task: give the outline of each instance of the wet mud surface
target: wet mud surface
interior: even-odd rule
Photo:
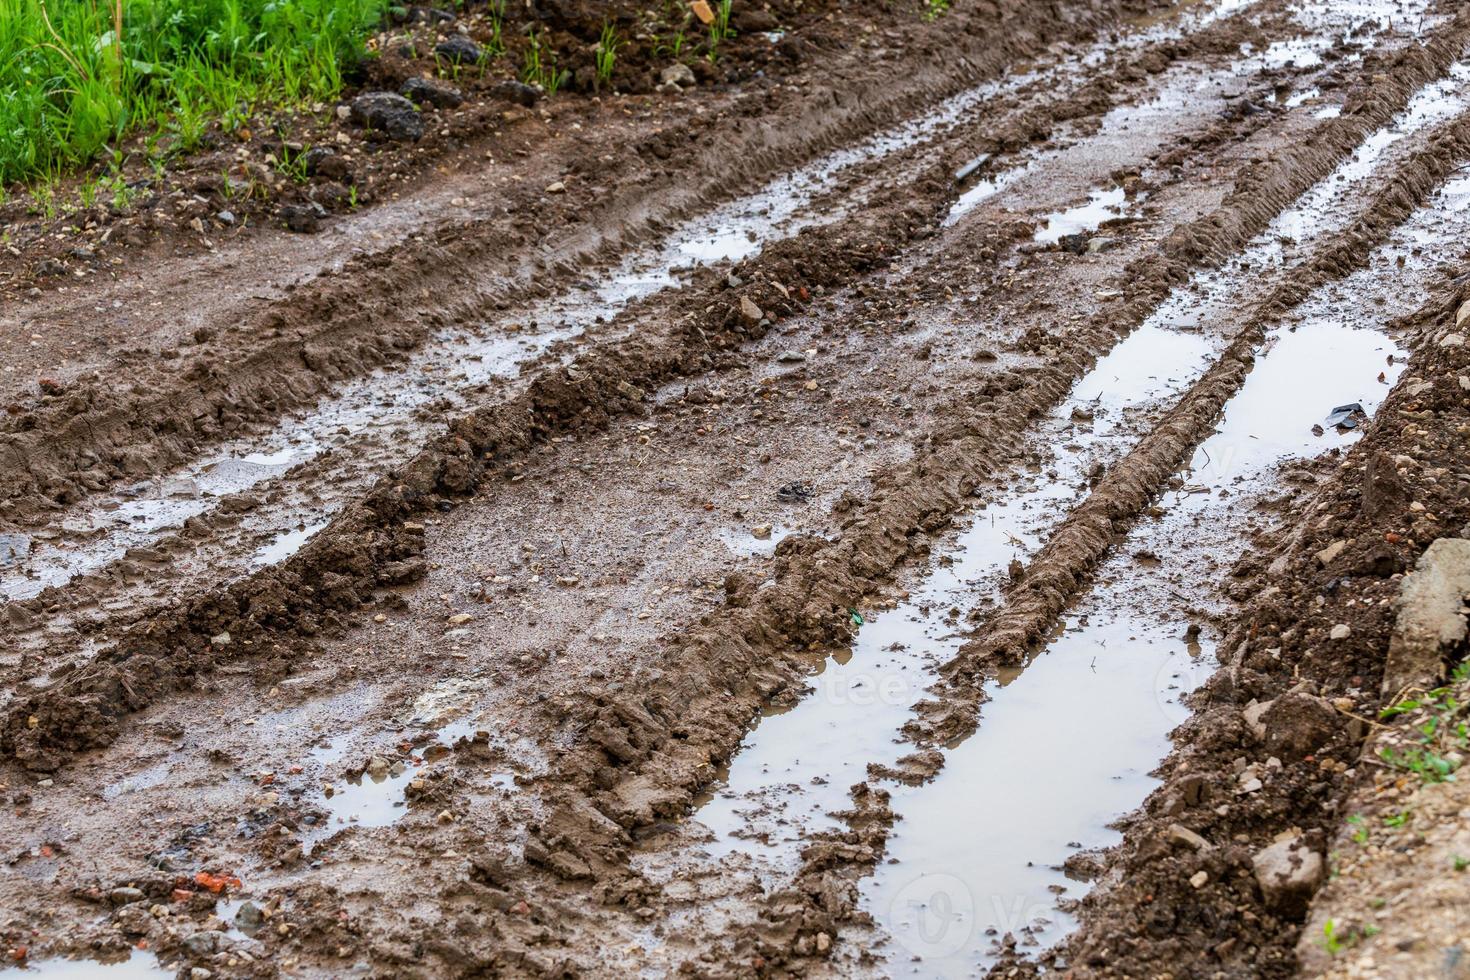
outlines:
[[[1434,540],[1461,536],[1466,519],[1463,244],[1470,198],[1470,19],[1450,3],[959,4],[934,22],[873,20],[871,34],[905,46],[903,65],[836,43],[779,82],[747,78],[607,121],[610,107],[559,101],[519,122],[532,155],[482,164],[332,223],[308,255],[261,232],[226,256],[189,257],[27,300],[81,342],[80,311],[154,293],[174,320],[120,322],[73,352],[38,342],[13,363],[0,516],[0,789],[8,826],[0,942],[19,976],[656,976],[1291,975],[1342,968],[1396,922],[1361,896],[1406,874],[1375,837],[1345,885],[1287,878],[1355,842],[1348,815],[1385,809],[1377,713],[1403,694],[1381,689],[1403,577]],[[1454,848],[1434,833],[1451,802],[1415,802],[1427,847]],[[611,159],[601,169],[566,170],[593,137]],[[180,300],[206,274],[223,285],[203,303]],[[1325,921],[1356,938],[1319,947]]]

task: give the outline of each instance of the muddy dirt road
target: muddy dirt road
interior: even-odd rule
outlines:
[[[1435,540],[1462,537],[1470,517],[1466,243],[1470,227],[1470,12],[1443,0],[1217,0],[957,3],[940,18],[852,12],[851,38],[777,82],[549,105],[526,123],[525,148],[339,220],[314,240],[278,233],[29,298],[8,313],[0,485],[0,794],[4,802],[0,943],[16,976],[1021,976],[1419,975],[1452,941],[1364,898],[1406,873],[1381,840],[1311,905],[1359,824],[1423,771],[1378,754],[1379,712],[1434,677],[1386,670],[1405,576]],[[1435,836],[1452,805],[1429,802],[1419,832]],[[1461,653],[1448,641],[1421,674]]]

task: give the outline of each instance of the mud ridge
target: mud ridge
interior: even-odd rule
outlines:
[[[1440,127],[1366,207],[1363,218],[1343,230],[1271,293],[1208,372],[1126,458],[1105,475],[1085,502],[1070,514],[1024,569],[1018,586],[1008,593],[1004,609],[984,620],[944,671],[951,683],[970,688],[988,664],[1017,664],[1085,585],[1090,574],[1118,538],[1139,516],[1212,428],[1225,404],[1243,383],[1266,332],[1280,313],[1297,305],[1315,288],[1361,267],[1375,249],[1470,156],[1470,116],[1462,116]],[[945,732],[937,737],[947,739],[961,733]]]
[[[130,367],[132,385],[121,390],[112,376],[80,378],[38,411],[23,414],[0,438],[6,465],[0,488],[0,519],[12,522],[33,518],[121,478],[155,473],[191,456],[203,445],[312,402],[341,382],[401,358],[441,326],[476,321],[496,305],[546,293],[562,278],[645,238],[667,223],[732,197],[739,189],[1001,71],[1012,61],[1035,54],[1056,38],[1090,36],[1132,5],[1097,0],[1083,6],[1019,4],[1014,9],[988,5],[974,15],[957,12],[910,49],[915,69],[898,81],[881,77],[835,79],[772,111],[763,92],[747,96],[716,118],[690,119],[679,132],[664,131],[620,152],[630,170],[613,196],[573,187],[554,205],[537,187],[523,187],[503,208],[505,215],[459,227],[448,221],[413,248],[401,244],[350,260],[341,272],[328,275],[213,337],[200,336],[201,348],[185,361]],[[658,161],[678,144],[699,148],[675,167]],[[487,280],[485,270],[508,261],[509,272]],[[656,170],[655,180],[637,182],[639,168]],[[558,222],[569,225],[554,237],[548,233]]]

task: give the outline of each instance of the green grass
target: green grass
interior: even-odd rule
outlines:
[[[0,183],[48,178],[91,161],[102,149],[132,131],[151,128],[168,134],[170,149],[190,150],[216,120],[228,131],[240,127],[261,107],[335,98],[346,74],[364,55],[364,38],[380,22],[389,0],[0,0]]]
[[[570,71],[557,68],[554,59],[554,51],[543,48],[540,36],[534,28],[528,31],[528,42],[521,72],[521,79],[525,84],[539,85],[548,97],[554,96],[570,76]]]
[[[1427,784],[1453,781],[1462,756],[1470,747],[1470,703],[1465,698],[1470,692],[1470,660],[1452,670],[1449,684],[1433,689],[1413,698],[1401,700],[1380,711],[1380,721],[1396,720],[1405,738],[1412,734],[1416,743],[1405,748],[1387,747],[1380,749],[1379,756],[1389,766],[1414,774]]]
[[[714,20],[709,26],[707,50],[707,58],[711,64],[718,63],[720,44],[733,37],[734,33],[730,26],[730,19],[732,11],[732,0],[720,0],[713,8],[714,14]]]
[[[950,7],[950,0],[925,0],[923,16],[925,20],[932,22],[947,13]]]
[[[616,62],[616,52],[621,43],[617,35],[616,29],[610,24],[604,23],[599,41],[595,50],[596,87],[600,90],[603,86],[610,83]]]

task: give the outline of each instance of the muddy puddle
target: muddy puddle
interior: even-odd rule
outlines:
[[[94,977],[109,980],[174,980],[177,971],[164,968],[159,962],[157,956],[150,952],[134,951],[124,960],[113,964],[81,959],[51,959],[25,964],[13,976],[37,980],[89,980]]]
[[[488,682],[476,675],[445,679],[423,691],[405,711],[406,720],[388,733],[345,727],[338,718],[317,727],[341,732],[323,740],[310,750],[305,769],[316,783],[309,796],[313,808],[325,812],[303,836],[306,853],[345,827],[372,828],[390,826],[408,814],[408,798],[416,780],[433,780],[440,768],[454,764],[456,748],[474,742],[477,758],[498,760],[485,772],[487,782],[497,794],[514,791],[516,774],[533,774],[546,768],[546,758],[536,745],[523,737],[492,734],[481,722],[484,712],[483,699]],[[444,637],[452,650],[460,631],[451,628]]]
[[[1040,227],[1034,235],[1034,241],[1046,244],[1055,244],[1065,237],[1098,230],[1105,222],[1120,219],[1125,213],[1130,203],[1122,187],[1108,187],[1093,190],[1085,203],[1044,216]]]

